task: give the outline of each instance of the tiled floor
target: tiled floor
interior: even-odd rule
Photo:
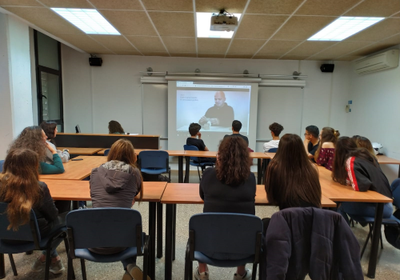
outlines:
[[[173,263],[173,280],[183,279],[184,265],[184,256],[185,248],[188,236],[188,220],[193,214],[202,212],[202,205],[177,205],[177,212],[176,245],[176,259]],[[378,264],[375,279],[400,279],[400,250],[393,247],[383,238],[383,243],[384,249],[380,250]],[[7,256],[5,256],[6,279],[16,279],[20,280],[43,279],[44,274],[31,272],[30,268],[39,252],[34,252],[33,255],[18,254],[14,256],[19,275],[14,277]],[[86,267],[88,279],[105,280],[122,279],[124,271],[121,263],[103,264],[86,262]],[[220,268],[210,267],[210,279],[220,280],[233,278],[234,268]],[[271,216],[277,209],[276,207],[264,206],[256,206],[256,215],[262,218]],[[137,203],[132,207],[142,213],[144,224],[144,231],[147,231],[148,203]],[[352,229],[362,246],[367,234],[367,229],[357,225]],[[156,279],[164,279],[164,257],[160,259],[156,259]],[[367,272],[369,253],[369,245],[362,260],[362,266],[364,274]],[[58,249],[65,267],[67,263],[65,249],[62,243]],[[74,264],[76,279],[82,279],[80,271],[80,263],[75,259]],[[51,279],[58,279],[62,280],[67,279],[67,273],[57,276],[51,275]],[[198,182],[197,172],[191,172],[191,182]],[[173,171],[173,181],[177,182],[177,174]],[[138,259],[138,266],[142,265],[140,257]]]

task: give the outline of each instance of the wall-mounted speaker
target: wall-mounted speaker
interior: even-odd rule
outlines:
[[[90,56],[89,61],[90,66],[102,66],[102,58],[95,57],[91,57]]]
[[[320,67],[321,72],[327,72],[332,73],[334,70],[334,64],[322,64]]]

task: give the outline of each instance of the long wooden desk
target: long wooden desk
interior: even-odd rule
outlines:
[[[379,164],[392,164],[399,165],[398,174],[399,179],[400,177],[400,160],[395,159],[387,157],[388,156],[382,155],[378,155],[377,157]]]
[[[74,155],[93,155],[99,152],[103,148],[86,148],[68,147],[57,147],[58,150],[62,150],[67,149],[69,150],[69,154]]]
[[[161,238],[157,238],[157,250],[162,251],[162,217],[160,216],[156,219],[156,206],[161,206],[160,201],[165,189],[167,182],[143,182],[143,196],[142,201],[149,202],[149,231],[151,247],[150,252],[150,275],[151,279],[155,279],[155,270],[156,226],[156,220],[158,220],[157,226],[158,236]],[[64,200],[87,201],[91,201],[89,181],[65,180],[48,179],[42,180],[46,183],[54,200]]]
[[[322,191],[322,194],[336,202],[363,202],[376,203],[375,223],[374,224],[370,256],[367,276],[370,278],[375,278],[376,266],[378,254],[379,240],[383,214],[383,204],[392,202],[392,199],[385,196],[374,191],[361,192],[353,190],[351,186],[344,186],[332,180],[330,171],[319,165],[319,174]]]
[[[165,280],[172,280],[172,262],[175,257],[175,228],[176,208],[176,204],[202,204],[204,203],[199,194],[199,183],[168,183],[161,200],[161,203],[166,204],[166,236],[165,267]],[[267,198],[264,185],[257,185],[255,201],[255,205],[269,205]],[[322,195],[321,200],[323,207],[336,207],[336,203]]]
[[[53,179],[64,180],[81,180],[89,176],[93,168],[97,167],[106,162],[108,158],[99,156],[79,156],[68,162],[63,164],[64,166],[65,172],[61,174],[54,174],[40,175],[39,178],[41,180]],[[83,159],[81,160],[75,161],[75,159]]]

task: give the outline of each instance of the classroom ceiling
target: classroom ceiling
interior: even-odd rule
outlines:
[[[90,54],[105,54],[151,56],[266,59],[323,60],[338,60],[349,61],[392,46],[400,44],[400,0],[394,0],[0,0],[0,7],[78,48]],[[52,11],[50,7],[83,8],[95,8],[123,35],[119,36],[105,35],[87,35]],[[340,42],[311,42],[307,39],[340,16],[368,16],[385,17],[384,20],[369,28]],[[232,39],[196,38],[195,12],[219,12],[220,8],[232,13],[242,13],[237,30]]]

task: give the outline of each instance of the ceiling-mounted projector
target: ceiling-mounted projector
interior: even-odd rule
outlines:
[[[224,13],[221,13],[217,14],[213,14],[211,17],[210,31],[235,31],[236,28],[238,24],[238,18],[235,16],[230,14]]]

